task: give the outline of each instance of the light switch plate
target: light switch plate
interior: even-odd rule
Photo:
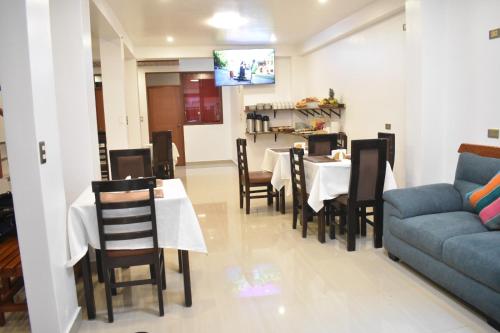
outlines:
[[[391,130],[391,124],[387,123],[386,125],[385,123],[385,129],[387,130]]]
[[[489,32],[489,37],[490,41],[492,39],[500,38],[500,28],[495,29],[491,30]]]
[[[39,148],[40,162],[41,164],[45,164],[47,162],[46,153],[46,148],[45,143],[46,142],[42,141],[40,142],[39,143]]]
[[[492,138],[497,139],[499,138],[499,129],[488,129],[488,138]]]

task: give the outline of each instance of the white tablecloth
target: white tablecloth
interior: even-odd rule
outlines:
[[[155,198],[159,248],[171,248],[206,253],[207,249],[196,213],[180,179],[163,180],[163,188],[164,198]],[[73,266],[87,253],[89,243],[95,249],[100,249],[94,194],[89,185],[70,207],[68,214],[68,237],[70,256],[67,266]],[[145,238],[125,241],[110,242],[110,249],[139,249],[152,247],[152,241]],[[128,231],[141,230],[141,224],[134,224],[120,231]],[[116,210],[117,216],[126,216],[128,210]]]
[[[323,201],[333,199],[341,195],[348,193],[351,167],[351,160],[344,160],[340,162],[315,163],[308,161],[304,161],[304,168],[306,180],[306,187],[309,194],[308,204],[317,212],[323,207]],[[395,178],[389,163],[387,161],[386,168],[386,172],[384,186],[384,192],[393,189],[397,188]]]
[[[348,194],[350,174],[351,160],[345,160],[341,162],[321,163],[315,163],[304,160],[304,165],[307,191],[310,195],[308,201],[309,205],[317,212],[323,207],[323,201],[333,199],[343,194]],[[268,147],[265,152],[263,162],[261,167],[263,170],[273,172],[271,183],[276,189],[280,189],[284,186],[289,186],[291,176],[289,154],[288,152],[274,151]],[[384,187],[384,191],[398,188],[394,176],[394,175],[389,163],[387,163]],[[290,194],[288,190],[286,194]]]
[[[290,166],[290,159],[289,152],[275,151],[269,148],[265,152],[263,161],[261,167],[262,170],[272,172],[273,174],[271,181],[271,183],[274,187],[274,188],[279,190],[284,186],[289,184],[291,175]]]

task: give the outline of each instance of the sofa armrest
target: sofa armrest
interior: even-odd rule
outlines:
[[[463,209],[463,204],[461,194],[450,184],[434,184],[408,188],[391,190],[384,193],[383,197],[385,201],[392,205],[395,209],[392,214],[397,214],[397,217],[402,219],[416,216],[455,211],[459,211]]]

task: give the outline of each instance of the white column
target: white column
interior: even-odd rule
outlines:
[[[61,146],[66,197],[68,205],[89,185],[91,181],[100,179],[100,171],[93,76],[90,28],[89,1],[85,0],[70,1],[64,0],[50,0],[52,31],[56,95],[61,137],[66,138],[61,141]]]
[[[105,116],[107,145],[109,150],[116,149],[124,149],[128,148],[128,135],[126,107],[125,88],[125,76],[124,49],[122,40],[118,38],[112,39],[108,39],[100,38],[101,73],[102,75],[103,97]]]
[[[55,90],[49,6],[49,0],[28,1],[14,0],[2,0],[0,4],[0,44],[2,48],[2,54],[0,58],[0,81],[4,103],[5,125],[11,177],[26,293],[32,332],[50,333],[68,332],[79,314],[73,271],[65,266],[67,258],[66,235],[66,206]],[[40,165],[38,145],[40,141],[45,141],[47,162]]]
[[[141,128],[139,106],[137,64],[135,58],[125,59],[125,86],[126,108],[128,123],[128,143],[130,148],[142,148],[141,139]]]

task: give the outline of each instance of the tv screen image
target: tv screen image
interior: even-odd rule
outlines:
[[[217,86],[246,85],[271,84],[275,84],[275,53],[274,49],[242,49],[238,50],[214,50],[214,62],[215,82]]]

